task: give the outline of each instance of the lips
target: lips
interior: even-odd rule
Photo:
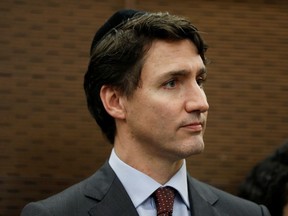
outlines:
[[[189,123],[182,126],[181,128],[188,130],[192,132],[199,132],[203,130],[203,123],[199,122],[192,122],[194,123]]]

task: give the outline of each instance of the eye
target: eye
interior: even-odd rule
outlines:
[[[203,86],[207,79],[207,75],[206,74],[204,75],[205,74],[202,75],[197,77],[197,83],[200,87],[204,87]]]
[[[167,82],[165,82],[163,86],[165,87],[163,88],[171,89],[175,88],[177,84],[177,80],[176,79],[172,79]]]

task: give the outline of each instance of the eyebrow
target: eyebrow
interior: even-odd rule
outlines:
[[[189,74],[190,72],[188,70],[182,69],[184,70],[175,70],[169,71],[160,75],[159,74],[159,79],[161,79],[161,80],[166,78],[169,77],[181,76],[185,76]],[[201,68],[197,71],[196,76],[203,75],[203,74],[207,74],[207,70],[206,67],[203,67]]]

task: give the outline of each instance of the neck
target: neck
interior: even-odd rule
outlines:
[[[146,154],[143,150],[137,152],[137,148],[132,148],[128,146],[123,146],[119,143],[116,142],[114,145],[115,152],[120,159],[128,165],[149,176],[159,183],[163,185],[170,180],[181,167],[183,163],[183,159],[175,161],[165,158],[157,157]]]

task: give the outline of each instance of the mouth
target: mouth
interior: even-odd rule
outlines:
[[[199,122],[191,122],[193,123],[189,123],[182,126],[180,127],[182,128],[189,131],[194,132],[201,132],[203,129],[203,124],[205,123]]]

